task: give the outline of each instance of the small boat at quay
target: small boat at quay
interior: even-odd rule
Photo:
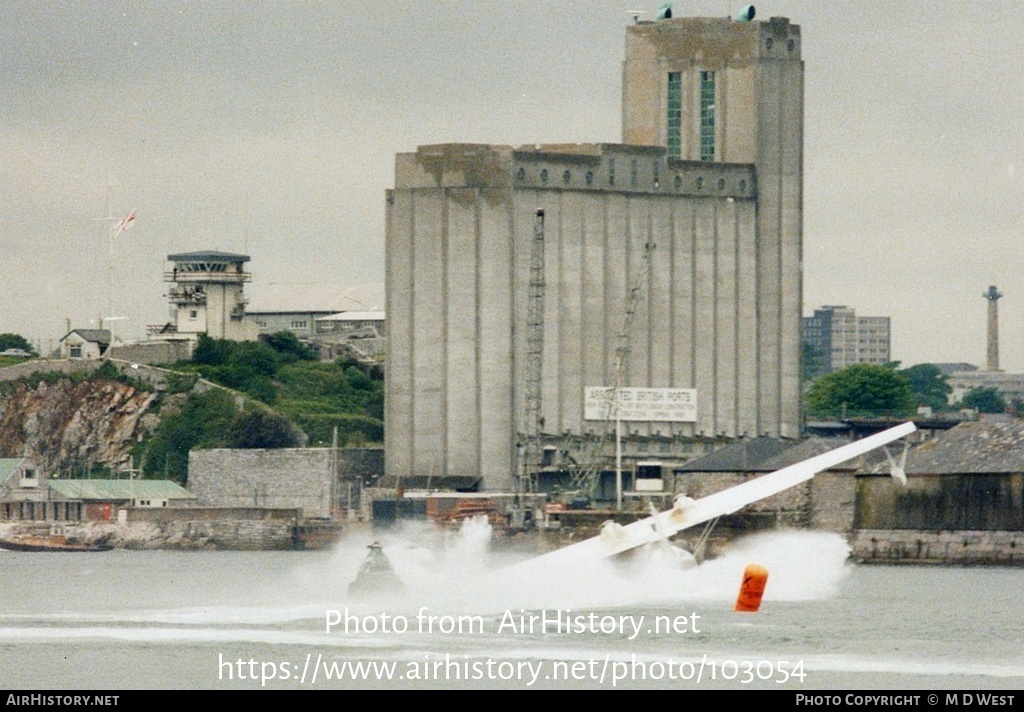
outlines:
[[[59,535],[16,535],[0,541],[0,549],[11,551],[34,552],[95,552],[113,550],[113,546],[107,544],[78,542],[69,541],[67,537]]]

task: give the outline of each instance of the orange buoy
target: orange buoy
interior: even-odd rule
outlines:
[[[734,610],[744,612],[758,612],[768,577],[768,571],[762,566],[755,564],[750,564],[745,569],[739,593]]]

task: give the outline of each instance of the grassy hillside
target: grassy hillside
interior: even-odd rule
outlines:
[[[329,445],[332,441],[334,427],[338,428],[339,444],[358,445],[383,442],[383,378],[352,361],[337,361],[330,363],[300,361],[280,368],[276,380],[278,392],[274,408],[289,418],[305,432],[311,445]]]
[[[202,338],[191,363],[176,364],[175,369],[197,372],[208,380],[239,391],[266,404],[290,420],[305,433],[311,446],[330,445],[337,427],[340,445],[359,445],[383,443],[383,375],[380,367],[369,367],[350,360],[339,360],[328,363],[320,362],[315,351],[301,343],[289,332],[279,332],[258,343],[226,341]]]

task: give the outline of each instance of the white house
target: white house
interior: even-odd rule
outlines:
[[[98,359],[105,354],[111,343],[111,331],[106,329],[74,329],[60,339],[60,352],[62,358],[83,359]]]

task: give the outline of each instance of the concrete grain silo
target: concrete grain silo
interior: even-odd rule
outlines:
[[[702,18],[672,18],[628,27],[623,78],[623,144],[509,146],[469,144],[431,145],[396,157],[395,187],[387,193],[386,276],[389,338],[386,382],[385,473],[396,478],[458,477],[485,490],[513,489],[528,428],[524,423],[530,379],[538,378],[541,440],[551,470],[608,453],[607,421],[584,418],[587,387],[695,390],[695,407],[681,418],[622,422],[624,456],[631,464],[680,462],[742,436],[799,437],[800,427],[803,70],[799,28],[781,17],[758,23]],[[543,357],[538,375],[528,374],[530,279],[538,210],[543,210]]]

